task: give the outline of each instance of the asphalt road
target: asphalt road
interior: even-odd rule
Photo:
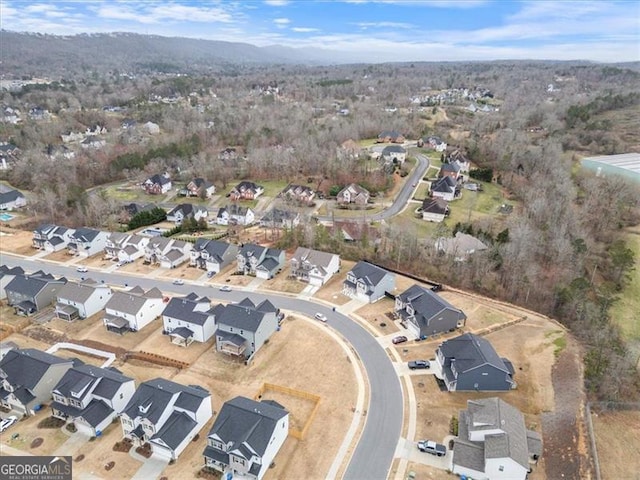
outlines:
[[[248,296],[255,303],[268,298],[276,307],[312,316],[318,311],[327,315],[327,323],[344,337],[353,347],[365,367],[370,385],[370,400],[364,429],[343,478],[347,480],[367,480],[386,479],[390,468],[401,432],[403,417],[403,398],[399,379],[386,352],[373,336],[356,322],[324,305],[276,294],[259,294],[241,291],[221,292],[215,287],[186,284],[181,286],[174,285],[169,281],[139,277],[117,273],[105,273],[92,270],[88,273],[77,273],[74,266],[65,266],[46,262],[41,260],[15,257],[3,253],[0,262],[10,267],[18,265],[29,271],[42,270],[57,276],[63,275],[72,280],[84,276],[113,285],[138,285],[145,289],[157,287],[164,292],[173,292],[185,295],[193,291],[199,295],[205,295],[214,300],[239,301]],[[418,169],[413,173],[420,178]]]
[[[416,154],[417,165],[407,177],[404,185],[389,208],[377,213],[365,216],[368,221],[379,221],[384,219],[388,219],[400,213],[411,198],[416,188],[412,185],[419,183],[426,173],[430,165],[429,160],[425,155]],[[335,219],[342,221],[352,221],[357,222],[362,221],[362,218],[356,217],[341,217],[337,214],[335,218],[331,216],[323,216],[315,217],[319,221],[331,221]],[[362,213],[366,213],[365,209]]]

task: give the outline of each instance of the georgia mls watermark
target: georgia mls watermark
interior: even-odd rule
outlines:
[[[0,459],[0,478],[3,480],[72,480],[72,456],[2,456]]]

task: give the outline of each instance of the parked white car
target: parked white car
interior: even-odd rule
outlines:
[[[16,416],[10,416],[0,422],[0,432],[4,432],[6,430],[19,420]]]

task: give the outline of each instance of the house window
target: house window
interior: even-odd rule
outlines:
[[[502,472],[504,471],[504,466],[502,465],[500,465],[498,469],[501,473]]]
[[[243,330],[240,330],[240,334],[243,335],[244,331],[243,333]]]
[[[123,399],[123,395],[124,397],[123,393],[120,393],[119,398],[122,399]]]

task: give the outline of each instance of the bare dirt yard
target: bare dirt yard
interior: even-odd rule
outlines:
[[[50,253],[45,256],[46,260],[56,262],[65,263],[76,258],[73,254],[71,254],[65,249],[59,251]]]
[[[309,285],[306,283],[290,277],[290,267],[287,267],[272,279],[264,281],[257,290],[267,290],[285,293],[292,293],[296,294],[301,292]]]
[[[5,445],[21,450],[33,455],[50,455],[68,439],[68,436],[58,428],[46,429],[42,428],[38,428],[38,423],[49,416],[51,411],[48,407],[44,407],[41,412],[36,415],[30,417],[26,417],[6,431],[0,434],[0,451],[2,450],[2,446]],[[40,438],[44,441],[38,447],[32,448],[32,443],[36,438]]]
[[[144,259],[140,258],[131,263],[126,264],[118,268],[118,272],[125,272],[144,276],[148,276],[152,273],[159,269],[159,265],[144,265]]]
[[[38,253],[39,251],[32,247],[32,243],[33,233],[29,231],[19,230],[4,226],[0,227],[0,250],[28,256]]]
[[[638,456],[638,445],[640,445],[640,411],[597,411],[592,407],[592,420],[602,479],[640,479],[640,456]]]
[[[337,305],[343,305],[352,299],[342,294],[342,287],[347,273],[352,269],[356,262],[346,261],[343,260],[340,273],[336,274],[321,288],[314,294],[315,298]]]
[[[190,265],[188,261],[175,268],[171,269],[165,269],[158,277],[176,279],[195,280],[201,277],[207,273],[205,271]]]
[[[394,310],[394,301],[388,298],[384,298],[373,304],[365,305],[353,312],[363,318],[372,329],[377,332],[377,336],[383,336],[394,332],[398,332],[402,328],[398,321],[394,321],[388,314],[392,314]]]
[[[212,278],[211,281],[220,284],[226,284],[232,286],[245,286],[252,282],[256,278],[251,276],[245,275],[233,275],[236,271],[236,267],[234,263],[233,263]]]

